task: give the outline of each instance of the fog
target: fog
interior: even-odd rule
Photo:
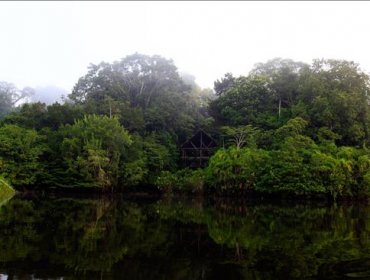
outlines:
[[[0,29],[2,40],[0,55],[0,80],[13,83],[19,87],[30,86],[34,88],[44,88],[50,85],[61,90],[60,92],[70,92],[78,78],[86,74],[89,63],[112,62],[135,52],[151,55],[156,54],[173,59],[179,70],[195,76],[198,84],[202,87],[213,87],[213,82],[228,72],[238,75],[247,74],[256,62],[264,62],[275,57],[289,58],[309,63],[315,58],[331,58],[353,60],[359,63],[366,70],[370,70],[370,59],[368,52],[370,45],[367,34],[370,27],[369,2],[220,2],[103,2],[0,2]],[[39,90],[40,97],[52,100]]]
[[[37,86],[34,90],[34,94],[30,97],[30,101],[33,102],[41,102],[50,105],[56,102],[60,102],[59,103],[63,102],[63,97],[67,97],[68,93],[68,91],[62,88],[58,88],[58,87],[51,85],[47,85],[49,86]]]

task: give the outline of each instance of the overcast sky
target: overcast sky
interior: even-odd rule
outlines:
[[[365,71],[370,72],[370,2],[276,2],[167,2],[68,2],[0,2],[0,80],[15,83],[18,87],[55,85],[69,91],[81,76],[85,74],[89,63],[112,62],[135,52],[152,55],[157,54],[173,59],[179,70],[193,74],[201,87],[213,87],[213,82],[227,72],[231,72],[235,75],[247,74],[256,62],[263,62],[276,57],[290,58],[310,63],[313,58],[334,58],[352,60],[359,63]]]

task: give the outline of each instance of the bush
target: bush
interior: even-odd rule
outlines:
[[[206,178],[207,184],[217,189],[226,190],[232,190],[236,189],[241,190],[249,190],[254,189],[257,181],[260,176],[260,174],[264,172],[264,163],[269,159],[269,152],[262,150],[245,148],[241,149],[238,149],[234,147],[229,147],[231,148],[218,150],[215,155],[211,157],[209,164],[206,170]]]
[[[193,193],[197,193],[199,194],[203,192],[204,191],[205,179],[205,174],[204,170],[200,169],[198,169],[190,172],[189,172],[188,176],[184,177],[184,186],[186,190]]]
[[[193,170],[187,168],[179,170],[175,174],[168,171],[162,171],[157,178],[155,183],[160,190],[165,193],[180,192],[195,193],[199,193],[203,192],[204,185],[205,179],[204,171],[201,169]]]
[[[43,168],[39,160],[40,155],[44,152],[45,148],[43,144],[43,138],[35,130],[23,128],[16,125],[5,125],[0,128],[0,174],[9,181],[10,184],[16,187],[20,187],[33,185],[36,183],[37,177],[42,171]]]
[[[168,171],[162,171],[158,177],[157,178],[155,182],[156,185],[159,189],[160,190],[165,193],[172,193],[173,189],[176,184],[177,179],[175,175]]]

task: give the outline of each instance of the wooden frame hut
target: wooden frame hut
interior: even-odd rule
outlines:
[[[214,139],[207,134],[203,130],[199,129],[194,136],[184,143],[181,147],[181,157],[185,166],[192,168],[202,168],[207,166],[209,159],[217,145]]]

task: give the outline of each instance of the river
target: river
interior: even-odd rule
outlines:
[[[21,196],[17,195],[0,207],[0,279],[133,279],[137,280],[168,279],[370,279],[370,206],[363,203],[329,204],[316,202],[304,203],[251,201],[233,198],[223,199],[164,197],[125,197],[120,195],[115,197],[35,196]]]

